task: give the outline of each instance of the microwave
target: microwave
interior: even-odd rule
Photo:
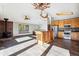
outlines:
[[[66,24],[65,23],[64,28],[71,28],[71,24]]]

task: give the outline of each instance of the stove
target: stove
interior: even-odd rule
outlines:
[[[11,32],[8,32],[7,30],[8,18],[4,18],[4,25],[5,23],[4,27],[4,31],[2,35],[3,38],[7,38],[12,36]]]

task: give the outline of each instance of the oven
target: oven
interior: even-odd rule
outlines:
[[[64,36],[63,34],[64,37],[62,38],[67,39],[71,39],[71,24],[65,24],[64,27]]]

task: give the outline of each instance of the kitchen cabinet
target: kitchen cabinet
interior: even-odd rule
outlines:
[[[60,25],[59,24],[59,21],[57,19],[56,21],[52,21],[51,24],[51,25],[56,26]]]
[[[72,27],[79,27],[79,18],[71,18],[71,19],[59,20],[53,21],[52,20],[51,25],[62,27],[64,27],[64,24],[71,24]]]
[[[71,24],[72,26],[72,20],[70,19],[66,19],[65,21],[64,19],[64,24]]]
[[[64,32],[58,32],[58,38],[63,38],[63,36]]]
[[[72,40],[79,40],[79,32],[72,32],[71,35]]]
[[[59,22],[59,27],[62,28],[64,27],[64,22],[65,21],[61,20]]]
[[[57,19],[55,22],[55,26],[58,26],[59,25],[59,21]]]
[[[55,22],[53,21],[52,21],[51,24],[53,27]]]
[[[59,28],[64,28],[64,25],[67,24],[71,24],[71,27],[74,28],[79,28],[79,18],[72,18],[68,19],[62,20],[57,20],[52,22],[52,25],[57,26],[59,26]],[[79,36],[79,33],[75,32],[71,32],[73,33],[70,35],[72,35],[72,39],[75,40],[79,40],[78,38],[79,38],[78,34]],[[64,31],[58,31],[58,38],[63,38],[63,35]]]
[[[72,20],[72,27],[79,27],[79,18],[75,18],[73,19]]]

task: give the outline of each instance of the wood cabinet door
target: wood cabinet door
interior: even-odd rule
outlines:
[[[55,22],[55,26],[58,26],[59,25],[59,21],[57,19]]]
[[[70,19],[66,19],[68,20],[64,20],[64,24],[71,24],[72,26],[72,20]]]
[[[53,21],[52,21],[51,24],[53,27],[55,22]]]
[[[58,32],[58,38],[63,38],[63,33],[65,32]]]
[[[59,23],[59,27],[63,28],[64,26],[64,20],[60,20]]]
[[[52,21],[51,24],[51,25],[56,26],[60,25],[59,24],[59,21],[57,19],[56,21]]]
[[[72,20],[72,27],[79,27],[79,18],[75,18],[73,19]]]
[[[79,32],[72,32],[71,36],[72,40],[79,40]]]

